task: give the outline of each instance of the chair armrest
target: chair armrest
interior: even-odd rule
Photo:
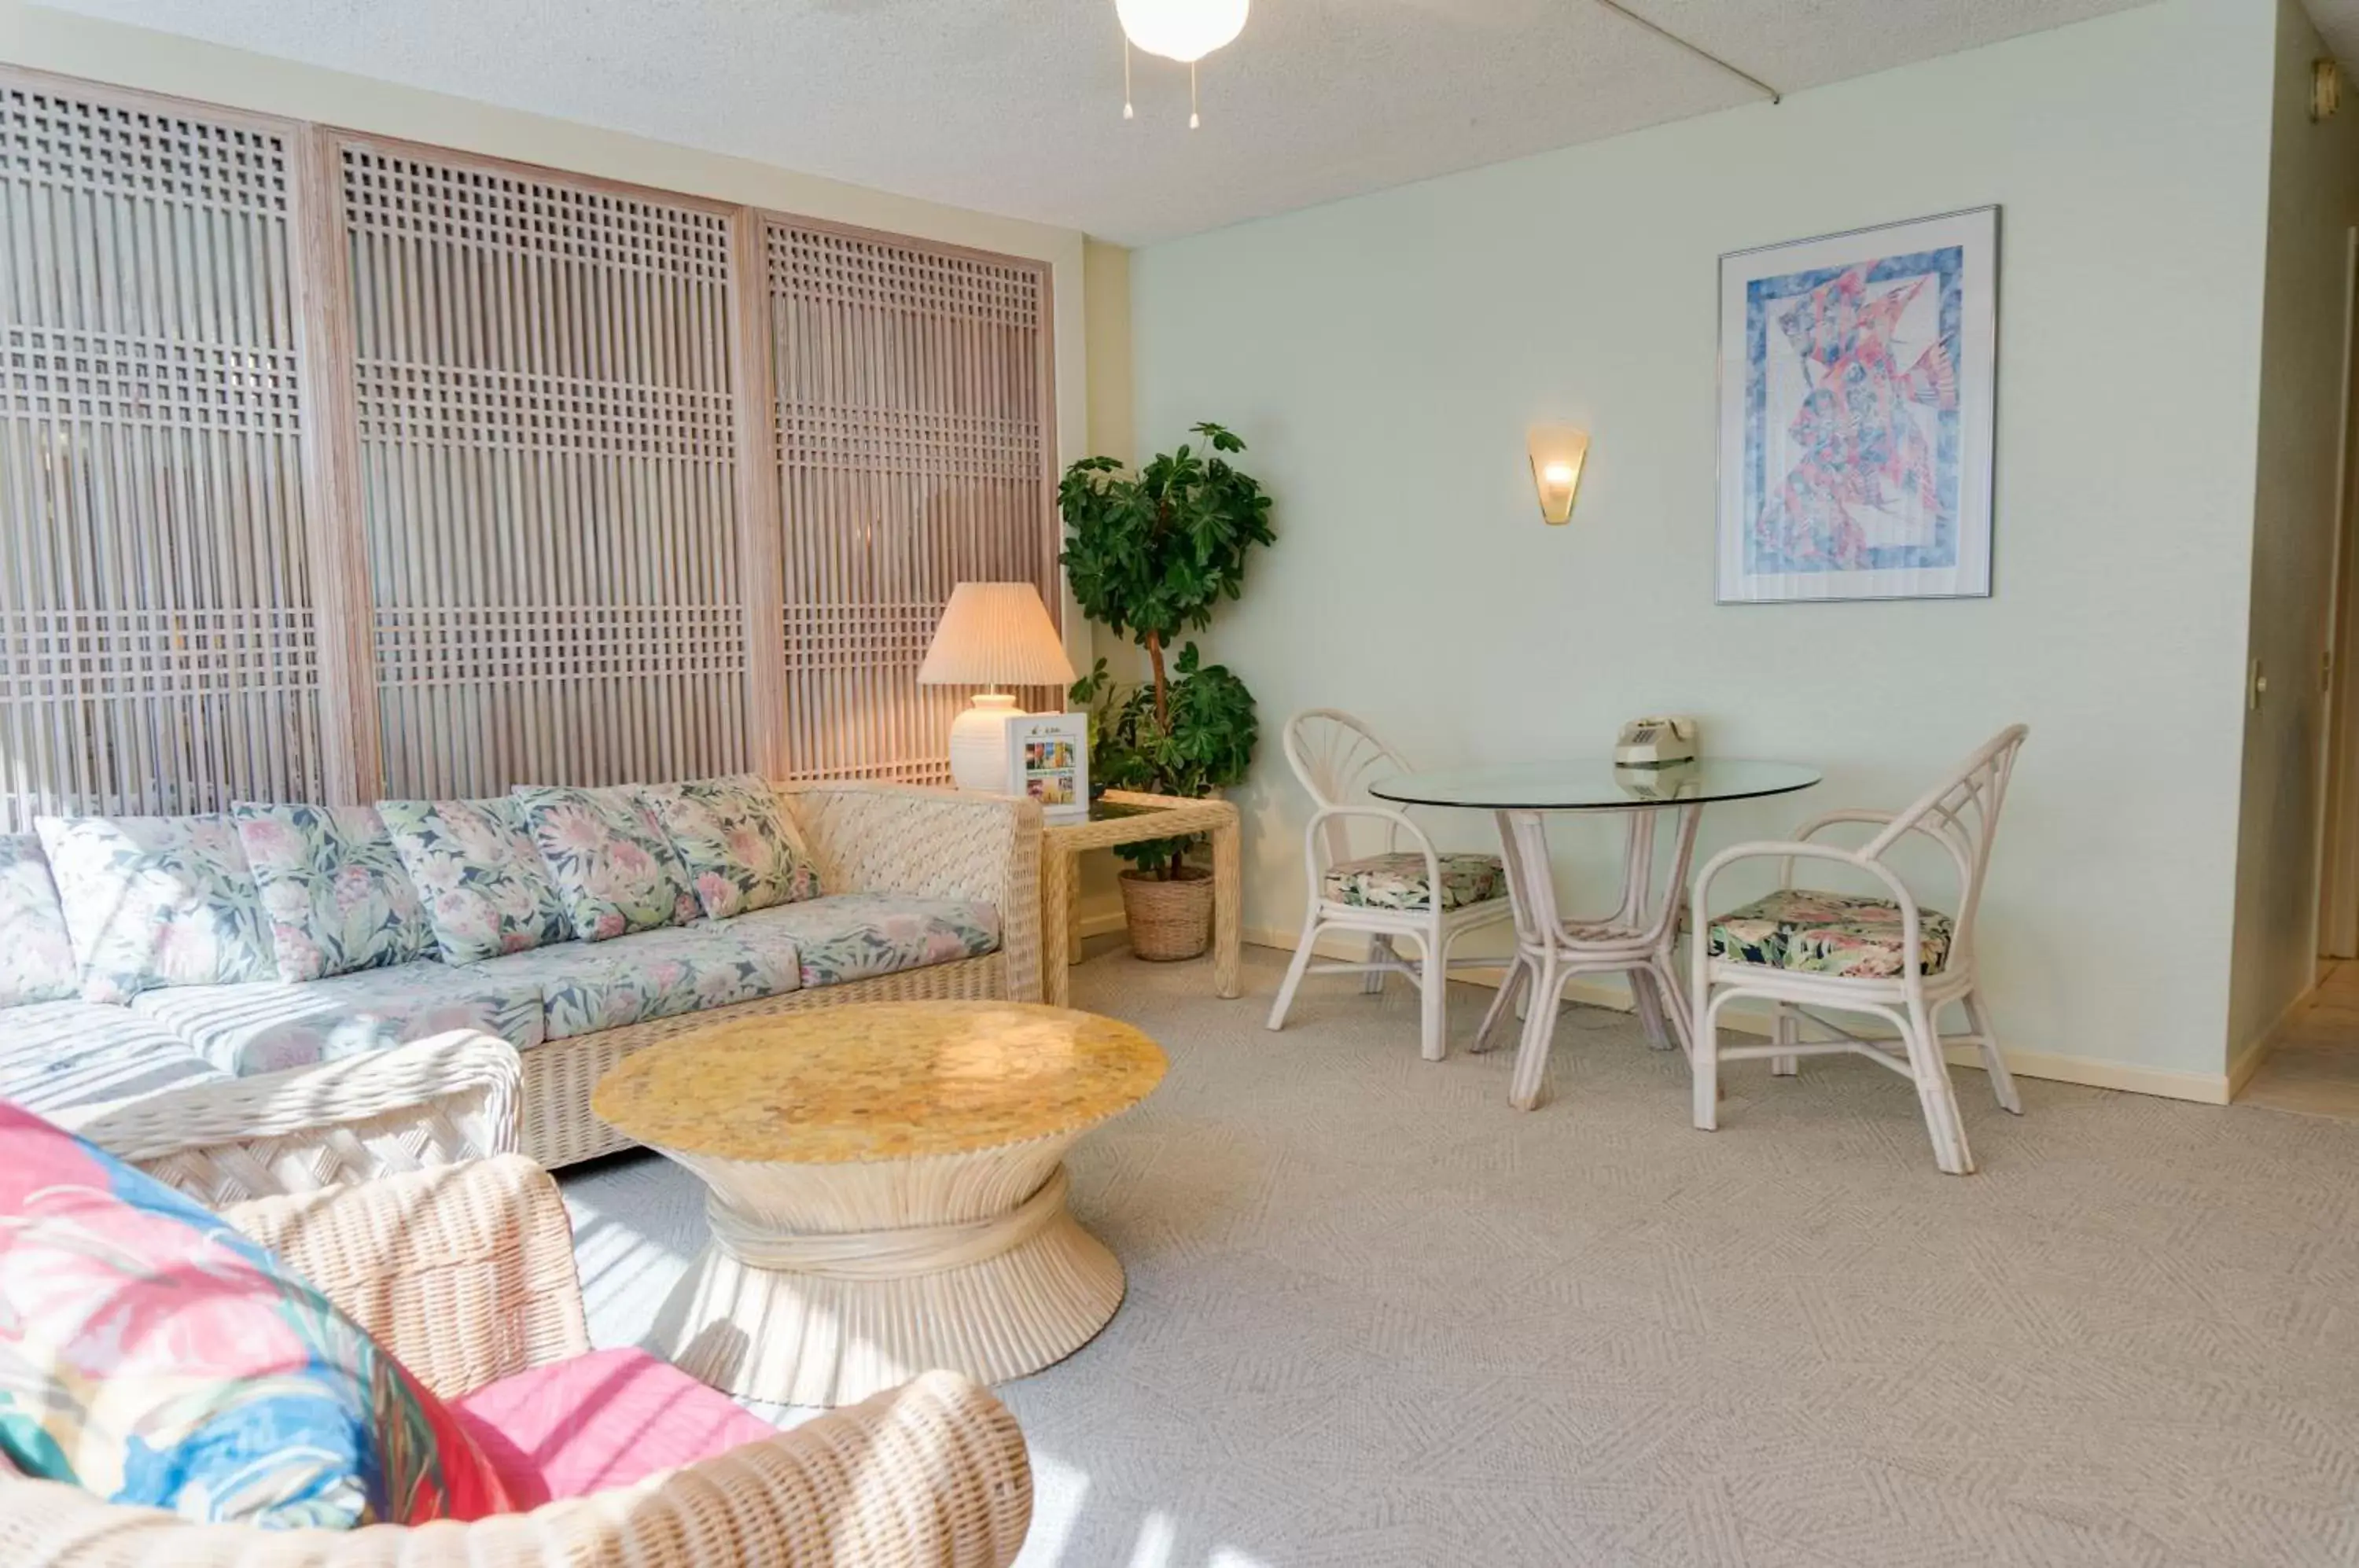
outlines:
[[[1002,925],[1002,955],[1010,999],[1036,1001],[1040,997],[1040,807],[1028,800],[908,784],[833,781],[777,786],[813,857],[824,891],[887,891],[989,903],[997,908]]]
[[[722,1564],[760,1564],[766,1568],[1005,1568],[1022,1547],[1033,1497],[1024,1441],[1012,1418],[988,1392],[951,1373],[936,1372],[773,1437],[623,1489],[462,1525],[268,1531],[245,1526],[196,1524],[158,1510],[115,1506],[64,1484],[0,1478],[0,1531],[18,1560],[55,1568],[551,1568],[629,1563],[634,1568],[707,1568]]]
[[[524,1370],[584,1353],[589,1348],[569,1219],[557,1186],[546,1172],[519,1155],[508,1155],[329,1190],[263,1199],[225,1207],[223,1217],[277,1254],[295,1272],[310,1281],[438,1394],[450,1398]]]
[[[58,1113],[51,1118],[211,1208],[255,1198],[298,1192],[515,1151],[520,1063],[514,1049],[494,1036],[464,1029],[332,1063],[183,1088]]]

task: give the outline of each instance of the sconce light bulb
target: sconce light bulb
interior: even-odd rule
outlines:
[[[1543,478],[1553,486],[1568,485],[1573,480],[1573,471],[1569,463],[1560,461],[1548,463],[1543,469]]]

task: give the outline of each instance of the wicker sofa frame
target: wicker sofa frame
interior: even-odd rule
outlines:
[[[1010,1414],[983,1388],[938,1371],[766,1440],[624,1488],[467,1524],[376,1525],[348,1532],[194,1523],[158,1510],[113,1505],[64,1483],[29,1479],[0,1464],[0,1563],[76,1568],[686,1568],[743,1563],[788,1568],[1000,1568],[1018,1552],[1030,1519],[1031,1483],[1024,1441]],[[589,1347],[569,1221],[554,1181],[523,1160],[512,1156],[395,1175],[366,1184],[227,1206],[221,1212],[310,1279],[439,1394],[453,1398],[502,1377],[583,1354]]]

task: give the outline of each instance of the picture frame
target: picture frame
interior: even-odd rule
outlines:
[[[1089,814],[1088,760],[1088,714],[1082,713],[1016,714],[1006,723],[1008,793],[1039,801],[1044,820],[1052,822],[1086,821]]]
[[[1720,259],[1719,490],[1715,599],[1722,604],[1988,596],[1992,591],[1992,534],[2000,208],[1992,205],[1724,254]]]

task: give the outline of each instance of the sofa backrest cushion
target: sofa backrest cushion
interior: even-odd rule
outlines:
[[[298,982],[408,963],[436,955],[438,939],[379,813],[371,807],[239,803],[232,809],[242,844],[255,879],[281,980]]]
[[[404,867],[423,901],[443,962],[457,965],[572,939],[571,926],[524,823],[519,803],[503,798],[473,800],[386,800],[377,807]]]
[[[629,786],[593,789],[541,787],[516,789],[513,797],[521,802],[527,825],[577,937],[589,942],[697,920],[701,911],[678,855]]]
[[[705,913],[715,920],[820,896],[821,887],[812,861],[793,824],[766,782],[753,774],[641,789],[639,797],[662,827],[680,860]]]
[[[78,995],[79,983],[70,933],[60,898],[38,837],[32,834],[0,835],[0,1007],[72,999]]]
[[[17,1106],[0,1102],[0,1296],[10,1307],[0,1322],[0,1454],[28,1475],[76,1485],[112,1502],[163,1508],[197,1520],[285,1528],[474,1519],[506,1510],[510,1500],[495,1469],[457,1418],[347,1316],[234,1227],[142,1172]]]
[[[229,984],[276,978],[277,966],[261,912],[259,895],[233,822],[226,814],[175,817],[46,817],[35,822],[60,899],[79,971],[82,996],[94,1002],[123,1004],[143,990],[175,985]]]

